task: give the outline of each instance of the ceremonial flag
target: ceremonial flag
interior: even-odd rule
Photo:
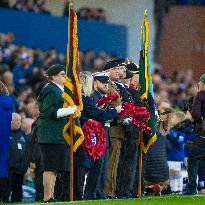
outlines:
[[[150,118],[148,122],[149,128],[150,126],[152,130],[152,134],[151,136],[145,133],[143,133],[143,151],[146,153],[151,145],[155,142],[157,138],[156,131],[156,122],[155,113],[156,109],[155,108],[154,97],[152,81],[150,69],[149,65],[148,52],[148,39],[149,25],[147,16],[147,12],[145,9],[144,17],[142,22],[141,31],[141,49],[140,53],[139,70],[139,83],[140,87],[139,92],[141,100],[146,104],[147,109],[150,113]]]
[[[66,75],[66,80],[63,94],[64,102],[64,107],[72,106],[76,105],[77,109],[73,116],[70,116],[68,122],[65,126],[63,131],[65,140],[70,144],[70,139],[71,139],[69,134],[70,126],[73,126],[73,151],[76,151],[79,145],[83,142],[84,138],[83,132],[80,125],[79,119],[80,113],[83,109],[82,98],[79,80],[79,55],[78,46],[77,25],[77,16],[73,8],[73,5],[71,1],[69,4],[68,35],[67,54]],[[71,118],[73,118],[73,125],[71,122]]]

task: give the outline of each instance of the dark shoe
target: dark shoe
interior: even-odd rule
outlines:
[[[43,203],[52,203],[57,202],[57,200],[53,198],[48,199],[50,200],[43,201]]]
[[[144,198],[145,197],[145,193],[144,193],[140,196],[136,195],[138,196],[134,197],[132,198]]]
[[[182,191],[177,191],[173,193],[176,195],[181,195],[182,193]]]
[[[117,198],[122,199],[134,198],[133,195],[129,192],[125,192],[127,193],[119,193],[117,194]]]
[[[154,196],[161,196],[161,191],[155,191],[154,194]]]
[[[113,196],[107,196],[107,199],[117,199],[117,197]]]
[[[97,195],[97,199],[107,199],[107,197],[105,193],[103,192],[99,192]]]
[[[107,199],[112,199],[114,197],[110,196],[107,196]]]
[[[152,194],[154,193],[152,188],[146,188],[145,195],[146,196],[154,195]]]
[[[183,195],[196,195],[198,192],[196,188],[192,189],[189,189],[183,192]]]
[[[84,200],[84,198],[82,194],[77,194],[75,195],[74,193],[74,201],[79,201]]]
[[[162,190],[161,193],[163,195],[172,195],[173,193],[170,188],[169,185],[167,188]]]

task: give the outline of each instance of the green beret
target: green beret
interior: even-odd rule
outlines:
[[[200,80],[204,85],[205,83],[205,73],[200,76]]]
[[[48,76],[51,76],[59,74],[61,71],[65,71],[65,67],[62,65],[59,64],[55,64],[51,66],[51,68],[50,66],[46,72]]]

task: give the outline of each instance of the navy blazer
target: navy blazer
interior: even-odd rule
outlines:
[[[107,121],[117,117],[117,113],[116,109],[112,108],[108,108],[104,110],[102,110],[97,107],[96,107],[94,99],[88,96],[82,96],[83,106],[83,112],[82,110],[80,120],[82,126],[87,120],[92,119],[101,122],[103,124]]]

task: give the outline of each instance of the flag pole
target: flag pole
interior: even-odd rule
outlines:
[[[138,174],[138,191],[137,195],[139,199],[140,198],[142,197],[142,143],[143,133],[140,129],[139,131],[139,137],[140,141],[139,152],[139,159]]]
[[[76,13],[73,8],[73,0],[69,0],[68,25],[68,37],[67,52],[66,75],[66,79],[65,86],[66,88],[63,93],[63,96],[65,100],[63,107],[74,106],[76,103],[77,109],[73,115],[69,116],[68,122],[64,127],[63,131],[65,139],[70,146],[70,153],[68,153],[70,157],[70,178],[69,182],[70,182],[69,186],[70,190],[70,201],[73,201],[75,197],[74,194],[74,153],[80,145],[84,139],[84,135],[79,122],[80,112],[82,111],[83,107],[81,92],[79,81],[79,64],[78,47],[77,24],[77,17]]]
[[[73,115],[71,115],[70,118],[70,201],[73,201],[73,181],[74,183],[73,174],[73,169],[74,171],[73,166],[73,125],[74,127]]]
[[[74,165],[73,152],[73,138],[74,124],[73,115],[71,115],[70,118],[70,201],[73,201],[73,188],[74,178],[73,174],[74,170],[73,163]],[[73,5],[73,0],[70,0],[69,3],[69,13],[70,11],[70,7],[74,6]],[[70,19],[67,20],[70,21]]]

